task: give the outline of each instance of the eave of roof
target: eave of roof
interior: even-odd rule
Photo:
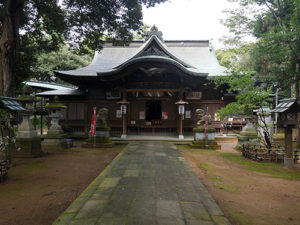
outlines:
[[[276,106],[277,107],[270,112],[274,113],[281,113],[286,111],[292,107],[295,103],[296,102],[296,98],[291,98],[287,99],[284,99],[279,101],[279,104]]]
[[[40,81],[24,81],[24,83],[25,85],[33,87],[42,89],[57,90],[72,90],[76,88],[71,87],[67,87],[67,86],[55,83],[44,82]]]
[[[35,94],[38,96],[45,96],[43,97],[51,96],[68,95],[75,96],[73,95],[80,96],[84,95],[84,94],[81,90],[77,89],[71,89],[69,90],[55,90],[42,92]]]
[[[201,73],[196,70],[198,69],[192,68],[187,68],[183,66],[183,65],[172,59],[164,57],[158,56],[141,56],[143,57],[133,58],[131,59],[126,62],[119,67],[114,70],[100,73],[100,72],[97,73],[99,77],[103,77],[110,76],[110,75],[118,73],[123,70],[127,67],[136,63],[143,62],[163,62],[171,64],[175,66],[182,71],[190,75],[199,76],[206,76],[209,74],[205,73]]]

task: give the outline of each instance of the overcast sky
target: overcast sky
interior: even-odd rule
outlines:
[[[143,8],[144,18],[144,23],[152,26],[154,23],[158,28],[159,30],[163,32],[163,38],[166,40],[206,40],[213,39],[213,44],[215,48],[221,48],[222,44],[219,40],[222,36],[228,34],[227,28],[220,23],[220,19],[226,19],[226,14],[221,12],[227,8],[233,7],[233,3],[227,2],[227,0],[170,0],[170,2],[163,3],[152,8]]]

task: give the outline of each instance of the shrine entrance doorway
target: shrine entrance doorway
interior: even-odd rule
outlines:
[[[148,122],[152,122],[156,120],[161,120],[162,118],[162,112],[161,101],[156,100],[146,101],[146,121]]]

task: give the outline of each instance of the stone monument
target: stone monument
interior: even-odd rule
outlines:
[[[113,143],[110,138],[110,132],[109,134],[110,128],[107,124],[108,109],[106,108],[100,108],[96,116],[95,135],[90,135],[88,139],[81,145],[84,147],[96,147],[100,148],[105,147],[112,147],[113,145]]]
[[[202,109],[196,109],[196,113],[195,113],[198,120],[197,125],[197,127],[193,129],[194,133],[194,140],[191,145],[191,147],[197,148],[212,149],[220,149],[221,147],[215,140],[215,130],[211,125],[211,115],[206,115],[205,111]],[[205,130],[205,126],[207,126],[206,128]]]
[[[241,134],[237,136],[238,140],[238,144],[236,147],[236,149],[242,149],[242,146],[245,145],[260,146],[260,137],[258,137],[257,132],[252,122],[250,117],[246,118],[246,120],[247,123],[240,133]]]

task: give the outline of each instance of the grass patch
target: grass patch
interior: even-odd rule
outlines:
[[[200,163],[199,166],[199,168],[205,169],[207,171],[213,169],[213,166],[209,164],[205,163]]]
[[[223,178],[221,176],[217,175],[214,169],[214,166],[210,164],[205,163],[201,163],[197,166],[200,168],[205,170],[206,171],[206,175],[207,179],[211,180],[216,188],[224,190],[231,193],[239,193],[239,191],[240,187],[236,185],[234,186],[227,184],[223,182]]]
[[[217,153],[217,150],[215,149],[206,149],[192,148],[188,145],[176,145],[177,149],[182,152],[188,153],[192,153],[207,154],[213,154]]]
[[[216,188],[224,190],[228,192],[235,193],[239,193],[240,186],[234,185],[230,185],[223,183],[217,183],[213,185],[216,187]]]
[[[200,168],[205,170],[206,172],[206,177],[210,180],[214,182],[221,182],[223,180],[222,177],[219,176],[215,174],[214,167],[213,165],[205,163],[201,163],[197,166]]]
[[[219,153],[221,157],[222,157],[226,159],[246,166],[248,171],[253,171],[262,173],[272,175],[275,177],[285,179],[291,180],[300,178],[300,173],[299,171],[287,170],[283,167],[283,164],[273,163],[265,163],[257,162],[246,159],[242,156],[238,154],[228,153]]]
[[[276,133],[278,134],[273,134],[273,137],[276,138],[283,139],[285,137],[284,134],[285,133]]]
[[[234,208],[228,208],[227,211],[229,215],[233,218],[233,220],[237,222],[237,224],[247,225],[251,225],[253,224],[248,218],[248,216]]]
[[[37,162],[39,161],[35,162],[29,162],[25,164],[24,165],[25,168],[28,169],[45,169],[52,168],[55,166],[41,162]]]
[[[187,145],[176,145],[176,148],[180,151],[185,151],[190,150],[190,147]]]

